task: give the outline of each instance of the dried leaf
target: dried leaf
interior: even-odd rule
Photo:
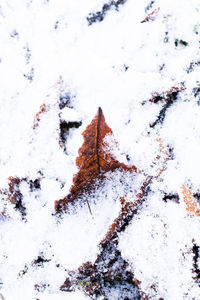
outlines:
[[[55,104],[59,105],[59,99],[61,92],[61,86],[63,82],[62,77],[60,76],[57,82],[51,87],[51,91],[49,95],[48,93],[45,98],[46,98],[44,103],[41,105],[39,110],[37,114],[35,115],[33,123],[33,129],[36,129],[39,125],[39,123],[43,114],[47,112],[51,109],[52,103],[55,105]]]
[[[0,190],[0,193],[5,196],[5,199],[13,204],[15,209],[21,213],[23,219],[25,217],[26,213],[26,209],[23,204],[23,196],[20,190],[20,185],[22,182],[26,182],[30,190],[30,192],[32,192],[37,189],[40,189],[40,182],[41,178],[38,178],[34,180],[32,180],[27,177],[22,178],[9,176],[8,180],[9,180],[8,184],[8,188]],[[10,218],[8,214],[7,215],[6,206],[3,211],[0,213],[2,217],[6,218]]]
[[[181,187],[183,199],[186,205],[186,210],[192,215],[196,216],[200,216],[200,210],[199,205],[195,199],[192,194],[185,186],[186,185],[182,185]]]
[[[169,159],[169,149],[165,146],[164,145],[164,144],[161,138],[157,138],[157,142],[159,143],[159,152],[157,156],[156,157],[157,162],[159,162],[160,166],[157,173],[157,178],[163,173],[166,168],[166,164]]]
[[[99,108],[97,113],[95,117],[82,134],[84,138],[84,142],[82,146],[79,150],[79,155],[76,161],[79,171],[73,178],[73,185],[71,188],[69,195],[62,199],[55,202],[55,208],[57,212],[61,212],[67,209],[67,203],[72,203],[84,193],[86,193],[93,189],[95,183],[97,179],[101,181],[105,177],[104,173],[118,169],[125,170],[123,171],[138,172],[135,166],[131,167],[117,161],[111,153],[109,152],[107,143],[105,141],[105,136],[113,134],[111,128],[106,124],[104,116],[101,108]]]
[[[20,212],[22,216],[22,218],[25,216],[26,212],[26,208],[23,206],[22,201],[23,196],[20,190],[20,184],[22,181],[26,181],[26,178],[13,177],[11,176],[7,179],[9,180],[8,184],[8,188],[7,188],[0,190],[0,192],[3,196],[4,195],[5,200],[11,202],[14,206],[14,208]],[[7,206],[5,201],[3,210],[0,213],[1,217],[6,219],[11,217],[9,215],[7,212]]]
[[[42,115],[46,112],[49,111],[50,107],[50,106],[44,103],[44,104],[41,105],[39,111],[35,116],[33,124],[33,129],[36,129],[39,125],[40,120]]]
[[[147,15],[143,21],[140,22],[143,23],[151,21],[155,21],[155,20],[158,15],[160,11],[160,7],[157,8]]]
[[[168,90],[161,93],[154,93],[152,98],[149,100],[148,101],[152,103],[156,103],[161,102],[170,101],[172,102],[176,97],[179,92],[185,90],[185,88],[183,84],[182,83],[178,83],[177,85],[173,87]]]
[[[7,179],[9,179],[9,200],[12,204],[16,204],[19,200],[20,202],[22,198],[22,195],[19,188],[19,185],[23,179],[21,179],[18,177],[13,177],[11,176]]]

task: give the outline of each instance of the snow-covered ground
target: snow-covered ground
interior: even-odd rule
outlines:
[[[100,250],[99,245],[120,209],[119,198],[126,194],[133,198],[137,192],[141,174],[132,178],[117,173],[110,175],[102,186],[87,200],[91,202],[92,217],[85,203],[59,218],[55,216],[54,201],[66,196],[69,192],[74,175],[77,171],[76,158],[83,141],[82,133],[94,117],[98,107],[102,108],[107,123],[112,129],[119,146],[118,161],[135,166],[143,173],[154,177],[144,203],[125,230],[119,234],[118,248],[138,283],[141,294],[149,299],[179,300],[184,299],[200,299],[200,265],[199,261],[200,233],[200,218],[198,213],[188,212],[183,193],[183,186],[187,188],[198,205],[200,197],[200,53],[200,0],[129,0],[125,1],[87,0],[0,0],[0,192],[1,197],[0,208],[0,297],[7,300],[66,299],[75,300],[92,299],[80,285],[72,292],[59,290],[70,270],[76,270],[87,261],[94,262]],[[158,154],[158,140],[171,152],[159,177],[153,162]],[[132,299],[120,294],[120,288],[109,292],[109,300]],[[21,213],[11,198],[15,192],[21,204]],[[11,187],[13,178],[19,178],[13,192]],[[155,9],[155,13],[142,23]],[[107,299],[103,294],[97,299]]]

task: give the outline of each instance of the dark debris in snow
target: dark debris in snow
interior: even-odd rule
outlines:
[[[88,24],[89,26],[96,22],[102,22],[107,14],[111,9],[118,11],[120,6],[126,3],[127,0],[116,0],[118,1],[111,0],[111,1],[103,5],[102,9],[101,10],[94,13],[90,13],[87,18]]]

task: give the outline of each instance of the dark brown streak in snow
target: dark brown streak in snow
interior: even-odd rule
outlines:
[[[99,152],[99,139],[100,125],[102,113],[102,110],[99,106],[98,112],[98,116],[97,129],[96,144],[96,151],[97,159],[98,171],[100,174],[100,167]]]

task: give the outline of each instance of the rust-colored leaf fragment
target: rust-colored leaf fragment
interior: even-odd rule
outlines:
[[[27,177],[22,178],[10,176],[9,178],[8,176],[8,188],[7,188],[0,190],[0,194],[4,195],[6,201],[8,201],[13,204],[15,209],[21,213],[23,219],[25,217],[26,213],[26,209],[23,203],[23,195],[20,189],[20,185],[22,182],[27,183],[27,184],[29,188],[30,192],[32,192],[38,189],[40,189],[40,182],[41,178],[37,178],[34,180],[32,180]],[[6,205],[1,213],[0,213],[2,217],[7,218],[9,218],[9,215],[7,213]]]
[[[186,209],[191,215],[196,216],[200,216],[200,210],[199,206],[197,202],[190,191],[184,186],[186,185],[182,185],[181,188],[181,190],[184,202],[186,205]]]
[[[39,112],[35,115],[35,116],[33,124],[33,129],[36,129],[38,126],[42,115],[49,110],[49,105],[48,105],[44,103],[40,106]]]
[[[157,8],[147,15],[143,21],[140,22],[143,23],[151,21],[155,21],[155,20],[158,15],[160,11],[160,7]]]
[[[66,210],[68,203],[72,203],[84,193],[86,193],[92,189],[97,179],[101,181],[105,177],[104,173],[118,169],[125,171],[138,172],[135,166],[131,167],[117,161],[108,149],[105,139],[106,135],[112,135],[113,133],[110,127],[106,124],[104,115],[100,107],[95,117],[82,134],[84,138],[83,146],[79,150],[79,155],[76,160],[76,164],[79,170],[77,174],[73,177],[73,185],[71,188],[69,195],[62,199],[55,202],[55,208],[57,212],[61,212]]]
[[[8,178],[9,180],[9,186],[8,199],[11,203],[15,205],[15,209],[19,211],[22,215],[23,216],[27,215],[26,214],[26,209],[23,204],[22,202],[23,196],[20,190],[20,184],[22,181],[26,181],[26,178],[12,177],[12,176]]]
[[[9,185],[8,183],[9,189],[9,200],[12,204],[16,204],[17,202],[17,201],[21,200],[22,196],[21,191],[20,193],[19,185],[22,179],[21,179],[18,177],[13,177],[11,176],[7,179],[9,179]]]
[[[159,152],[156,158],[160,165],[160,169],[159,167],[157,176],[158,177],[163,173],[166,168],[166,164],[169,159],[169,149],[165,146],[164,145],[163,140],[161,138],[157,138],[157,142],[159,143]]]
[[[148,100],[149,102],[154,103],[169,101],[171,101],[175,100],[176,97],[179,92],[185,90],[185,88],[183,84],[182,83],[178,83],[178,84],[172,87],[168,90],[161,93],[154,93],[152,98]]]
[[[26,214],[26,209],[23,205],[22,202],[23,196],[20,190],[20,184],[21,182],[27,180],[24,178],[14,177],[10,176],[8,179],[8,188],[7,188],[0,190],[0,192],[3,196],[4,200],[5,200],[3,209],[0,214],[2,217],[6,219],[11,217],[9,215],[7,212],[7,206],[6,202],[8,201],[13,204],[15,209],[19,211],[21,213],[22,217]]]

